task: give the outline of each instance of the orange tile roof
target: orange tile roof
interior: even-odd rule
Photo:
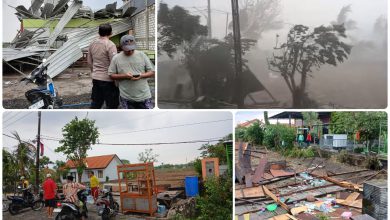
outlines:
[[[252,119],[254,120],[247,121],[243,123],[239,124],[239,127],[247,127],[251,125],[256,122],[260,122],[260,120],[258,119]]]
[[[87,157],[85,160],[86,169],[97,169],[106,168],[110,163],[116,155],[117,154],[112,154],[114,155],[106,155],[90,157]],[[76,167],[73,161],[72,160],[68,160],[65,165],[66,167],[70,168],[74,168]]]

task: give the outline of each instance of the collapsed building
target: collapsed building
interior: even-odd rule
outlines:
[[[47,73],[52,79],[60,74],[77,61],[81,60],[86,58],[87,48],[92,41],[98,37],[97,27],[101,24],[106,23],[110,23],[113,29],[111,39],[118,47],[120,37],[129,33],[135,36],[138,49],[145,52],[153,62],[155,59],[155,0],[123,0],[123,6],[117,8],[117,1],[111,4],[107,4],[105,8],[94,12],[90,7],[83,5],[83,2],[79,0],[33,0],[29,9],[22,5],[15,7],[16,15],[20,22],[20,28],[13,41],[6,45],[3,45],[3,66],[7,69],[11,69],[25,76],[32,69],[39,68],[44,58],[49,65]]]
[[[300,219],[329,219],[333,218],[344,219],[387,219],[387,169],[377,171],[359,168],[353,170],[333,165],[324,158],[303,159],[299,160],[299,166],[292,166],[291,161],[277,160],[268,156],[269,152],[265,149],[255,148],[251,143],[238,142],[235,146],[236,155],[235,174],[235,209],[236,219],[273,219],[277,220]]]

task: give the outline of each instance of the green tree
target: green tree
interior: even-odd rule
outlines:
[[[245,138],[245,134],[247,129],[246,127],[237,127],[235,130],[235,137],[236,141],[248,141]]]
[[[304,125],[309,127],[311,135],[314,137],[320,138],[318,136],[318,135],[322,136],[322,121],[320,120],[317,112],[302,112],[303,119]]]
[[[55,171],[56,175],[55,177],[54,177],[57,182],[59,182],[61,181],[61,177],[69,173],[69,167],[66,166],[66,162],[58,160],[56,160],[55,163],[54,167],[53,167]]]
[[[291,148],[294,146],[295,136],[295,130],[294,128],[286,127],[288,126],[278,124],[276,125],[271,124],[271,125],[266,126],[264,134],[264,143],[267,147],[274,148],[280,150],[282,150],[286,148]]]
[[[53,162],[49,160],[51,159],[46,156],[44,156],[40,158],[40,167],[43,168],[44,168],[49,164],[53,163]]]
[[[12,134],[18,142],[14,155],[17,162],[17,166],[19,171],[19,175],[27,177],[30,173],[29,171],[33,169],[34,167],[34,162],[35,150],[32,145],[22,141],[18,133],[16,132],[12,132]]]
[[[268,60],[270,70],[276,72],[280,73],[288,87],[292,95],[293,107],[298,108],[302,108],[311,106],[315,107],[313,101],[309,99],[306,93],[306,85],[308,76],[312,73],[314,68],[319,69],[323,65],[328,64],[334,66],[348,58],[352,47],[339,39],[346,38],[345,30],[346,30],[343,24],[339,25],[333,25],[328,27],[322,26],[315,28],[311,32],[308,27],[303,25],[295,25],[289,32],[287,36],[287,42],[282,44],[274,50],[281,52],[278,54],[274,54],[272,58]],[[295,80],[300,77],[299,83]]]
[[[331,129],[332,133],[339,134],[349,134],[350,137],[360,131],[361,140],[365,141],[367,147],[369,147],[373,144],[373,140],[378,139],[380,135],[380,131],[387,135],[387,114],[384,112],[333,112],[331,116]]]
[[[131,164],[129,160],[125,159],[121,159],[122,163],[125,164]]]
[[[145,151],[138,154],[138,160],[143,163],[154,162],[158,162],[157,157],[158,159],[159,155],[153,153],[153,149],[151,148],[147,149],[145,149]]]
[[[177,50],[184,43],[192,41],[195,37],[203,35],[203,36],[207,35],[207,27],[200,24],[200,17],[198,16],[192,15],[185,9],[179,6],[175,6],[170,9],[166,3],[160,3],[158,15],[158,43],[158,52],[160,53],[164,50],[171,58]]]
[[[3,186],[14,186],[18,180],[18,171],[19,171],[18,167],[18,163],[16,158],[14,154],[3,148],[2,152],[3,154],[3,158],[2,162],[3,166]]]
[[[98,129],[95,125],[95,121],[87,118],[80,120],[76,117],[72,121],[65,125],[62,130],[63,139],[60,142],[61,146],[56,149],[55,152],[61,152],[65,154],[68,159],[73,161],[77,169],[78,179],[80,183],[81,177],[83,172],[86,167],[85,163],[84,163],[87,156],[87,151],[92,148],[91,146],[97,142],[99,135]]]
[[[244,136],[246,140],[250,142],[254,145],[260,145],[263,143],[264,131],[264,130],[261,124],[257,121],[250,126],[246,129],[245,134]]]
[[[225,177],[224,176],[217,178],[208,178],[205,182],[205,193],[201,197],[197,197],[196,202],[196,207],[200,210],[200,214],[199,219],[232,219],[233,198],[232,189],[233,188],[232,183],[231,177]]]

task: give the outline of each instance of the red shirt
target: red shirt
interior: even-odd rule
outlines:
[[[57,186],[55,182],[50,178],[49,178],[47,179],[46,179],[42,186],[44,193],[44,199],[47,200],[54,199],[55,197],[55,192],[57,188]]]

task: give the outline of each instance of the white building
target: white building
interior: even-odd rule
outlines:
[[[82,175],[81,182],[84,183],[89,182],[89,171],[93,171],[95,175],[99,179],[100,183],[104,183],[107,180],[111,181],[118,179],[117,172],[117,166],[123,164],[122,162],[116,154],[111,155],[104,155],[100,156],[88,157],[85,160],[85,164],[86,168]],[[68,174],[65,174],[61,179],[62,182],[66,181],[66,176],[71,175],[74,177],[74,181],[78,183],[78,177],[76,168],[73,161],[69,160],[65,166],[70,169]]]

